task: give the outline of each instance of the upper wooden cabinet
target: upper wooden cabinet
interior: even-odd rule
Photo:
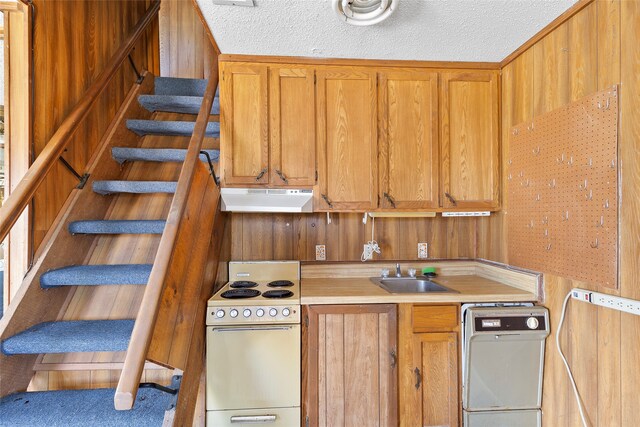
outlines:
[[[492,209],[499,207],[499,121],[498,76],[494,71],[475,72],[441,73],[441,93],[440,100],[442,177],[443,207],[457,209],[471,208]]]
[[[379,145],[380,207],[385,208],[410,209],[438,209],[439,179],[438,130],[438,73],[421,70],[399,72],[385,72],[379,74]]]
[[[500,175],[498,73],[491,70],[448,71],[413,68],[335,66],[221,62],[221,165],[223,184],[229,186],[314,187],[314,211],[432,210],[495,210],[499,208]]]
[[[265,184],[269,181],[268,96],[268,78],[267,67],[259,65],[240,63],[221,63],[220,71],[222,79],[220,92],[221,112],[221,165],[225,184],[238,185]]]
[[[257,185],[309,187],[315,184],[315,103],[314,72],[313,68],[278,66],[271,66],[264,64],[223,63],[221,65],[222,84],[221,89],[221,140],[223,181],[225,185],[237,185],[246,186]]]
[[[360,67],[324,67],[317,70],[317,101],[318,165],[319,183],[315,196],[315,210],[371,210],[377,208],[377,129],[376,74],[372,69]]]
[[[315,174],[316,168],[315,157],[316,153],[315,146],[316,141],[315,126],[315,95],[314,70],[310,68],[295,68],[269,67],[270,79],[269,97],[270,103],[270,183],[274,185],[311,186],[315,184]]]

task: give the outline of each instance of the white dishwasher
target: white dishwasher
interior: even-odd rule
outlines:
[[[537,306],[515,306],[497,307],[472,307],[467,309],[464,315],[463,370],[463,418],[465,427],[541,427],[541,404],[545,341],[549,333],[548,312],[546,308]]]

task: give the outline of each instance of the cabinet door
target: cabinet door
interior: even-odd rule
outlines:
[[[412,314],[412,307],[403,305],[400,310],[399,332],[399,402],[400,426],[412,427],[420,425],[425,427],[446,426],[455,427],[459,425],[460,404],[458,350],[458,332],[440,332],[416,333],[415,330],[424,329],[426,319]],[[448,329],[450,325],[443,325],[440,319],[436,319],[433,329],[437,329],[438,325],[442,325],[443,329]],[[420,321],[422,325],[415,325],[416,320]]]
[[[447,73],[442,74],[441,106],[441,141],[443,204],[444,208],[470,208],[493,209],[499,206],[499,130],[498,85],[497,72],[481,72]]]
[[[433,209],[439,206],[438,196],[439,192],[438,119],[438,74],[424,71],[409,71],[405,72],[386,72],[379,75],[379,110],[380,132],[379,139],[380,206],[384,208],[413,209]]]
[[[397,426],[396,315],[396,305],[371,304],[366,305],[314,306],[305,307],[305,325],[303,329],[303,418],[303,424],[315,427],[350,426]]]
[[[297,186],[313,186],[315,182],[315,173],[316,169],[315,158],[316,151],[315,146],[315,95],[314,70],[309,68],[285,68],[275,67],[269,69],[270,77],[270,128],[271,152],[270,183],[276,186],[284,185]]]
[[[317,69],[317,97],[319,189],[316,193],[315,210],[370,210],[377,207],[377,136],[376,74],[369,69],[348,67],[337,68],[329,67]]]
[[[225,185],[235,185],[267,184],[269,179],[268,168],[269,161],[268,142],[267,66],[241,63],[221,63],[222,82],[221,93],[221,146],[223,178]]]

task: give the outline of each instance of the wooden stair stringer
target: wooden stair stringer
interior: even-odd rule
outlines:
[[[206,302],[213,292],[216,270],[211,264],[217,265],[219,253],[211,253],[210,245],[213,238],[221,238],[214,232],[220,227],[224,228],[226,215],[220,211],[220,198],[218,189],[204,164],[198,163],[186,208],[178,233],[178,238],[172,254],[170,273],[165,282],[163,293],[151,343],[146,359],[158,364],[185,371],[192,339],[204,326],[204,317],[200,323],[201,314],[205,312]]]

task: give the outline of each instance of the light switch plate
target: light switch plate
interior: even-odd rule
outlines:
[[[326,259],[326,249],[325,245],[316,245],[316,255],[315,259],[318,261],[325,261]]]

